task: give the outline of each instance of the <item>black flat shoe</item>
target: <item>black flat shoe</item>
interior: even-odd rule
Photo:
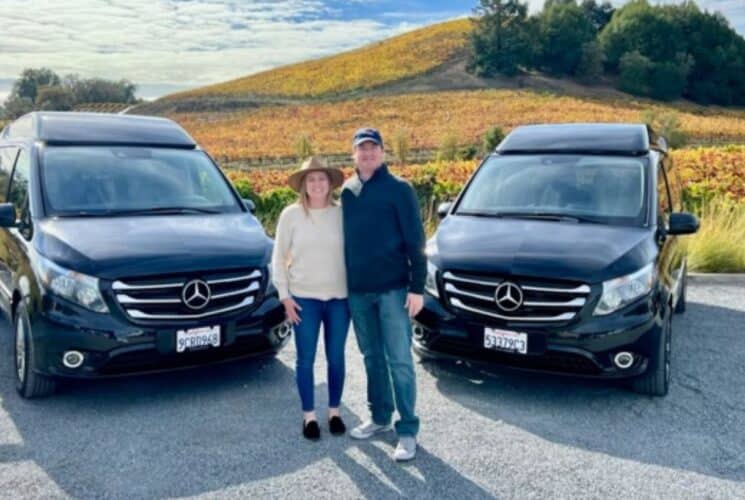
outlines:
[[[334,416],[329,419],[329,430],[332,435],[343,435],[346,431],[346,427],[342,419],[338,416]]]
[[[303,421],[303,436],[307,439],[312,440],[316,440],[320,439],[320,428],[317,421],[313,420],[308,422]]]

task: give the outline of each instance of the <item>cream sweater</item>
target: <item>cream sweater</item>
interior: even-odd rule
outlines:
[[[310,209],[307,215],[301,205],[293,204],[283,209],[278,222],[272,260],[273,283],[278,290],[280,301],[291,295],[321,300],[347,297],[347,291],[341,206],[332,206],[322,209]]]

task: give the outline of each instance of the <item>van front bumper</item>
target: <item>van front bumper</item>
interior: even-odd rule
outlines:
[[[661,335],[663,323],[659,304],[652,294],[613,314],[603,317],[595,317],[590,314],[581,315],[577,320],[564,324],[525,324],[489,322],[445,309],[434,296],[425,295],[425,307],[412,322],[414,351],[423,358],[445,358],[462,360],[477,364],[594,378],[626,378],[638,376],[646,371],[649,359]],[[527,334],[528,345],[526,354],[484,348],[485,331],[487,327]],[[614,355],[622,351],[632,353],[635,359],[629,368],[621,369],[613,363]]]
[[[171,370],[252,357],[270,356],[279,352],[288,340],[291,330],[285,319],[284,309],[275,294],[266,296],[259,306],[246,312],[240,312],[224,317],[217,316],[193,322],[153,326],[137,326],[116,315],[94,313],[65,301],[46,296],[42,309],[31,316],[34,350],[33,370],[43,375],[68,378],[99,378]],[[180,352],[176,348],[176,332],[181,329],[220,326],[220,346]],[[83,364],[77,368],[68,368],[63,363],[63,354],[68,351],[77,351],[83,354]]]

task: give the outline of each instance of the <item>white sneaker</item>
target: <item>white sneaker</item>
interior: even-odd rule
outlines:
[[[415,458],[417,445],[415,438],[410,436],[401,436],[397,446],[393,453],[394,460],[400,462],[411,460]]]
[[[368,420],[351,430],[349,434],[352,438],[361,440],[369,438],[376,434],[388,431],[392,429],[392,424],[384,425],[375,424],[372,420]]]

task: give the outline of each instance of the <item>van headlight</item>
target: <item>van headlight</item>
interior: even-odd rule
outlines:
[[[439,298],[439,292],[438,292],[436,275],[438,270],[436,266],[429,260],[427,260],[427,273],[425,283],[425,291],[431,295],[435,297]]]
[[[631,274],[603,282],[603,291],[599,302],[594,311],[594,315],[598,316],[610,314],[622,308],[648,293],[652,290],[656,276],[654,263],[651,263],[641,269]]]
[[[100,292],[98,279],[81,273],[66,269],[45,258],[40,256],[38,260],[40,280],[48,291],[58,296],[73,302],[89,310],[100,313],[109,313],[109,310]]]

